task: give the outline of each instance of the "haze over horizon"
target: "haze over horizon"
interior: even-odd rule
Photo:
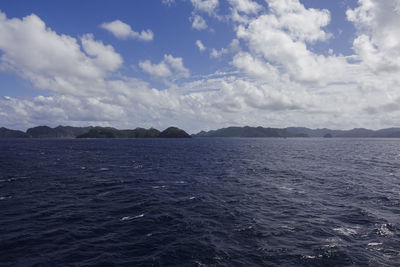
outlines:
[[[71,1],[65,2],[16,0],[3,2],[0,6],[0,126],[23,130],[37,125],[108,126],[119,128],[152,127],[164,129],[172,124],[191,133],[229,126],[259,126],[283,128],[293,126],[339,129],[365,128],[376,129],[400,126],[400,0],[354,0],[330,1],[306,0],[222,0],[98,1],[94,2]]]

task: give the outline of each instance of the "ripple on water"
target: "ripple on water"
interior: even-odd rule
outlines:
[[[0,141],[0,226],[0,263],[5,266],[47,265],[64,266],[86,265],[147,266],[330,266],[396,266],[400,261],[400,204],[397,157],[400,146],[399,140],[315,139],[194,139],[188,140],[38,140]],[[38,151],[43,152],[38,158]]]

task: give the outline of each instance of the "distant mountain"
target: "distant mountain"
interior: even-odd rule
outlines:
[[[400,138],[400,128],[389,128],[385,129],[377,130],[376,131],[362,128],[356,128],[349,130],[333,130],[324,128],[322,129],[312,129],[301,127],[290,127],[285,129],[290,133],[297,136],[302,134],[311,137],[321,137],[328,136],[335,137],[358,138],[374,137],[379,138]]]
[[[91,129],[87,132],[76,137],[79,138],[155,138],[159,137],[160,133],[157,129],[151,128],[152,129],[137,128],[133,130],[119,130],[114,128],[108,127],[96,127]]]
[[[195,137],[293,137],[294,135],[290,133],[285,129],[274,128],[252,127],[247,126],[243,127],[229,127],[216,130],[212,130],[207,132],[203,131],[195,135]]]
[[[21,131],[17,130],[13,130],[2,127],[0,129],[0,138],[25,138],[29,137],[29,135]]]
[[[229,127],[216,130],[206,131],[202,131],[196,134],[190,135],[183,130],[175,127],[170,127],[161,132],[153,128],[147,129],[141,128],[121,130],[109,127],[82,127],[60,126],[53,128],[46,126],[39,126],[27,129],[26,133],[21,131],[8,129],[3,127],[0,128],[0,138],[25,138],[29,137],[34,138],[106,138],[180,138],[201,137],[284,137],[315,137],[372,138],[400,138],[400,128],[389,128],[377,130],[372,130],[361,128],[356,128],[349,130],[333,130],[325,128],[319,129],[312,129],[304,127],[273,128],[255,127],[243,126],[245,127]]]
[[[376,135],[378,136],[390,138],[400,138],[400,128],[386,128],[388,129],[383,129],[375,131]]]
[[[160,133],[159,138],[190,138],[192,137],[183,130],[175,127],[169,127]]]
[[[74,138],[89,131],[92,127],[82,127],[62,126],[58,126],[54,128],[51,128],[47,126],[38,126],[33,128],[29,128],[26,133],[31,137],[34,138]]]
[[[152,128],[148,129],[141,128],[137,128],[133,130],[119,130],[114,128],[108,127],[97,127],[90,129],[87,133],[77,136],[77,138],[191,138],[191,136],[185,132],[185,131],[175,127],[170,127],[165,130],[161,132],[156,129]]]
[[[377,130],[377,131],[361,128],[357,128],[350,130],[333,130],[325,128],[321,129],[311,129],[303,127],[274,128],[253,127],[246,126],[244,127],[229,127],[216,130],[207,131],[202,131],[192,136],[197,137],[330,137],[363,138],[369,137],[386,138],[400,138],[400,128],[392,128]]]

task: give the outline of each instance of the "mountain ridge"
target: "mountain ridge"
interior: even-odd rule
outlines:
[[[190,138],[192,137],[183,130],[176,127],[169,127],[163,131],[152,128],[148,129],[141,128],[129,129],[124,129],[122,130],[110,127],[94,127],[92,126],[84,127],[62,126],[60,125],[53,128],[46,126],[38,126],[27,129],[26,132],[8,129],[3,127],[0,128],[0,138]]]
[[[152,128],[147,129],[143,128],[127,129],[120,130],[112,127],[95,127],[91,126],[85,127],[63,126],[60,125],[53,128],[46,126],[38,126],[27,129],[26,132],[0,127],[0,138],[178,138],[183,137],[187,138],[194,137],[257,137],[261,138],[266,137],[279,137],[283,138],[304,137],[324,137],[328,136],[333,138],[337,137],[344,138],[400,138],[400,127],[385,128],[377,130],[372,130],[364,128],[355,128],[348,130],[336,130],[325,128],[321,128],[313,129],[305,127],[291,127],[281,128],[241,126],[233,126],[207,131],[201,131],[195,134],[190,135],[183,130],[176,127],[170,127],[162,131]]]
[[[297,127],[275,128],[265,128],[260,126],[256,127],[245,126],[243,127],[228,127],[215,130],[206,131],[202,131],[191,136],[198,137],[285,137],[322,137],[326,136],[348,138],[400,138],[400,128],[395,127],[376,130],[372,130],[363,128],[355,128],[348,130],[334,130],[326,128],[311,129],[306,127]]]

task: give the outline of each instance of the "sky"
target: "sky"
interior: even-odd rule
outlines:
[[[313,128],[351,129],[361,127],[375,129],[400,126],[400,0],[136,0],[92,1],[15,0],[0,2],[0,126],[23,130],[37,125],[108,126],[119,128],[154,127],[162,130],[173,125],[192,133],[229,126],[253,126],[278,127],[303,126]]]

